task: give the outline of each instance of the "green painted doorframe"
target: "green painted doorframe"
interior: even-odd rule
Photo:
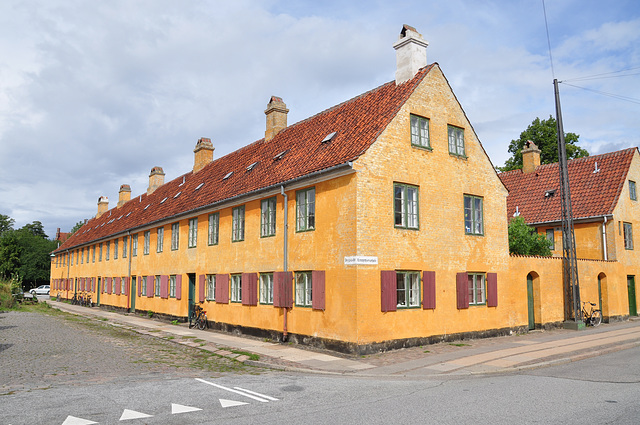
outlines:
[[[189,285],[188,300],[188,318],[191,318],[195,302],[195,297],[196,275],[192,273],[189,273],[188,276]]]
[[[531,330],[535,329],[535,319],[534,308],[533,285],[533,279],[530,273],[527,276],[527,287],[528,309],[528,329]]]
[[[635,283],[635,276],[627,276],[628,291],[629,307],[629,316],[637,316],[636,292]]]

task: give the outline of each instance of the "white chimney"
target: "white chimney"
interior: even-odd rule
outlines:
[[[396,51],[397,66],[396,75],[396,84],[398,85],[413,78],[419,70],[427,65],[427,60],[426,49],[429,43],[423,39],[421,34],[414,28],[405,24],[402,29],[398,41],[393,46]]]

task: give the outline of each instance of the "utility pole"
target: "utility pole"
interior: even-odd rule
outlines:
[[[573,217],[572,213],[567,161],[566,150],[558,85],[557,79],[554,79],[555,100],[558,142],[559,163],[561,202],[563,246],[563,271],[565,318],[565,328],[580,329],[582,324],[582,316],[577,265]]]

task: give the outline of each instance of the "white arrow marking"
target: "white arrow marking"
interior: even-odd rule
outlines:
[[[65,420],[62,425],[84,425],[97,424],[97,422],[92,421],[72,416],[68,416]]]
[[[120,421],[133,419],[146,418],[154,416],[152,415],[151,415],[131,410],[127,409],[124,409],[124,410],[121,417],[120,416]]]
[[[221,406],[224,408],[237,406],[244,405],[248,404],[248,403],[230,400],[223,399],[219,399]]]
[[[189,412],[198,411],[202,410],[202,409],[195,407],[188,406],[177,404],[172,403],[172,409],[171,413],[174,414],[186,413]]]
[[[194,378],[199,381],[213,386],[230,392],[245,396],[246,397],[262,402],[268,402],[268,400],[248,394],[243,392],[226,387],[198,378]]]
[[[259,397],[265,398],[272,401],[277,401],[280,399],[275,398],[262,394],[249,390],[238,387],[233,387],[237,390],[242,391],[247,393],[252,394]]]

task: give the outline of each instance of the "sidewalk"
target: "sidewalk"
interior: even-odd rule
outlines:
[[[422,377],[444,375],[460,375],[505,372],[573,361],[633,347],[640,346],[640,321],[636,318],[627,322],[606,324],[580,331],[559,329],[548,331],[533,331],[527,334],[435,344],[358,357],[314,351],[310,348],[270,342],[213,331],[203,331],[188,328],[186,324],[175,325],[131,314],[124,314],[47,300],[52,307],[71,313],[99,319],[116,326],[121,326],[142,334],[163,338],[168,338],[174,342],[205,350],[249,364],[283,370],[361,376],[371,376]],[[261,356],[259,361],[250,360],[249,356],[234,353],[229,350],[253,353]]]

